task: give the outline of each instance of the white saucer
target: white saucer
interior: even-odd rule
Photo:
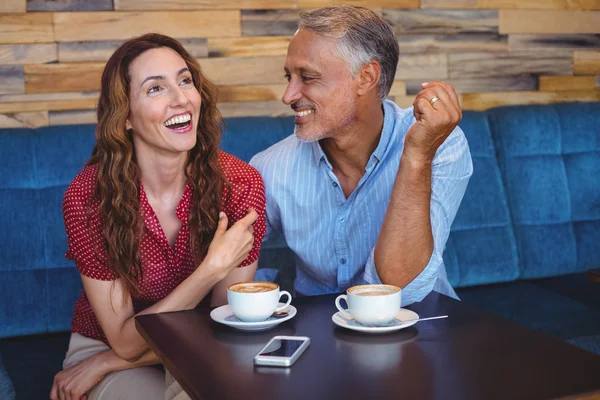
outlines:
[[[417,321],[402,322],[402,321],[415,320],[419,318],[418,314],[410,310],[401,308],[397,314],[395,319],[391,321],[388,325],[375,327],[362,325],[356,321],[351,317],[347,317],[338,311],[332,317],[332,321],[338,326],[349,329],[366,333],[386,333],[406,328],[414,325]]]
[[[224,305],[211,311],[210,316],[214,321],[243,331],[260,331],[269,329],[275,327],[275,326],[292,318],[296,315],[297,311],[295,307],[290,305],[281,311],[288,312],[288,316],[280,318],[269,317],[266,321],[256,322],[243,322],[236,317],[232,312],[229,305]],[[279,303],[279,307],[284,305],[284,303]]]

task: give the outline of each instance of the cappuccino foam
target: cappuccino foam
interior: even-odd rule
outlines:
[[[235,284],[229,287],[230,291],[241,293],[258,293],[269,292],[274,290],[278,288],[278,285],[276,284],[265,282],[256,282],[254,283],[250,282],[248,283],[241,283]]]
[[[380,296],[389,295],[394,293],[396,292],[388,291],[362,291],[364,292],[355,293],[355,295],[360,296]]]

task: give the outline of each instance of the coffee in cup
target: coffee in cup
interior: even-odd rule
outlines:
[[[291,302],[292,298],[290,293],[286,291],[280,291],[279,285],[272,282],[255,281],[251,282],[241,282],[230,285],[227,290],[227,299],[232,312],[239,319],[244,322],[259,322],[267,320],[275,311],[280,311],[286,308]],[[288,296],[287,302],[283,306],[278,307],[280,298],[284,295]]]
[[[336,306],[343,315],[354,318],[359,323],[366,326],[382,326],[391,322],[396,316],[400,309],[401,301],[401,289],[397,286],[382,284],[371,284],[354,286],[348,289],[346,294],[338,296],[335,301]],[[341,300],[345,300],[348,306],[348,310],[341,307]]]

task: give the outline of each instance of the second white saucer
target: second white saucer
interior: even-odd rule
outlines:
[[[335,313],[332,317],[332,321],[338,326],[349,329],[366,333],[386,333],[406,328],[415,324],[419,318],[418,314],[416,312],[406,309],[401,308],[397,314],[395,319],[391,321],[388,325],[382,326],[363,326],[351,317],[347,317],[338,312]],[[408,322],[401,322],[406,321]]]

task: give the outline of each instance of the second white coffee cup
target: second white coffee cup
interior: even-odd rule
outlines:
[[[244,322],[259,322],[267,320],[275,311],[280,311],[284,309],[291,303],[292,297],[290,293],[286,291],[280,291],[279,285],[272,282],[253,281],[255,282],[247,282],[237,283],[229,286],[227,290],[227,295],[228,303],[234,315]],[[282,306],[278,307],[280,298],[284,295],[288,296],[287,302]]]
[[[401,307],[401,288],[392,285],[376,284],[354,286],[348,289],[346,294],[338,296],[335,301],[336,306],[343,315],[354,318],[359,323],[366,326],[380,326],[388,324],[395,318]],[[345,300],[349,309],[344,309],[341,305],[340,300]]]

